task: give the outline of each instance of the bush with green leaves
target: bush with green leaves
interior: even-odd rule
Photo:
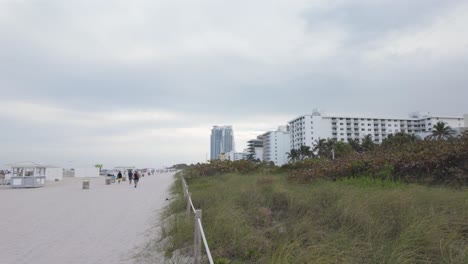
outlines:
[[[413,141],[397,139],[373,150],[361,153],[356,152],[337,159],[332,161],[327,159],[319,159],[315,161],[303,161],[284,166],[283,170],[290,171],[290,179],[302,181],[306,181],[319,178],[335,180],[340,178],[353,177],[360,177],[364,176],[379,179],[391,177],[397,180],[409,182],[464,185],[468,185],[468,135],[466,132],[462,137],[445,140],[417,140]],[[382,173],[382,170],[388,170],[389,166],[392,168],[391,173]]]

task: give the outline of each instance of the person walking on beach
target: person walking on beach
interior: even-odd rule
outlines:
[[[117,177],[117,180],[119,184],[120,184],[120,183],[122,180],[122,174],[119,170]]]
[[[128,172],[129,184],[132,184],[133,175],[132,170],[129,170]]]
[[[140,177],[140,175],[138,171],[135,171],[134,175],[133,173],[134,187],[136,188],[138,184]]]

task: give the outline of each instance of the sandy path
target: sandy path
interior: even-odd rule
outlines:
[[[132,187],[127,181],[120,184],[105,185],[104,178],[90,179],[91,190],[81,190],[82,179],[72,178],[66,178],[61,182],[48,182],[46,187],[31,189],[11,189],[6,186],[0,186],[0,264],[31,264],[75,263],[86,264],[98,263],[103,264],[129,264],[135,262],[130,259],[133,249],[146,241],[145,233],[154,223],[157,211],[167,205],[168,189],[173,180],[173,173],[164,173],[142,178],[137,189]]]

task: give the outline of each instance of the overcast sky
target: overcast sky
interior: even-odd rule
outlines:
[[[113,0],[0,0],[0,166],[12,162],[28,160],[68,167],[78,167],[101,163],[108,168],[118,165],[135,165],[141,167],[157,167],[182,162],[200,162],[209,154],[209,141],[211,125],[233,124],[237,150],[242,151],[248,139],[284,124],[289,120],[318,108],[328,112],[392,114],[403,116],[415,110],[448,115],[468,113],[468,1],[414,0],[284,0],[188,1],[176,0],[119,1]]]

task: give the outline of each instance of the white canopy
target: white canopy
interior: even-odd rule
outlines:
[[[58,168],[58,167],[50,165],[42,164],[37,163],[29,161],[24,161],[26,162],[21,162],[9,164],[6,165],[9,166],[13,168]]]

